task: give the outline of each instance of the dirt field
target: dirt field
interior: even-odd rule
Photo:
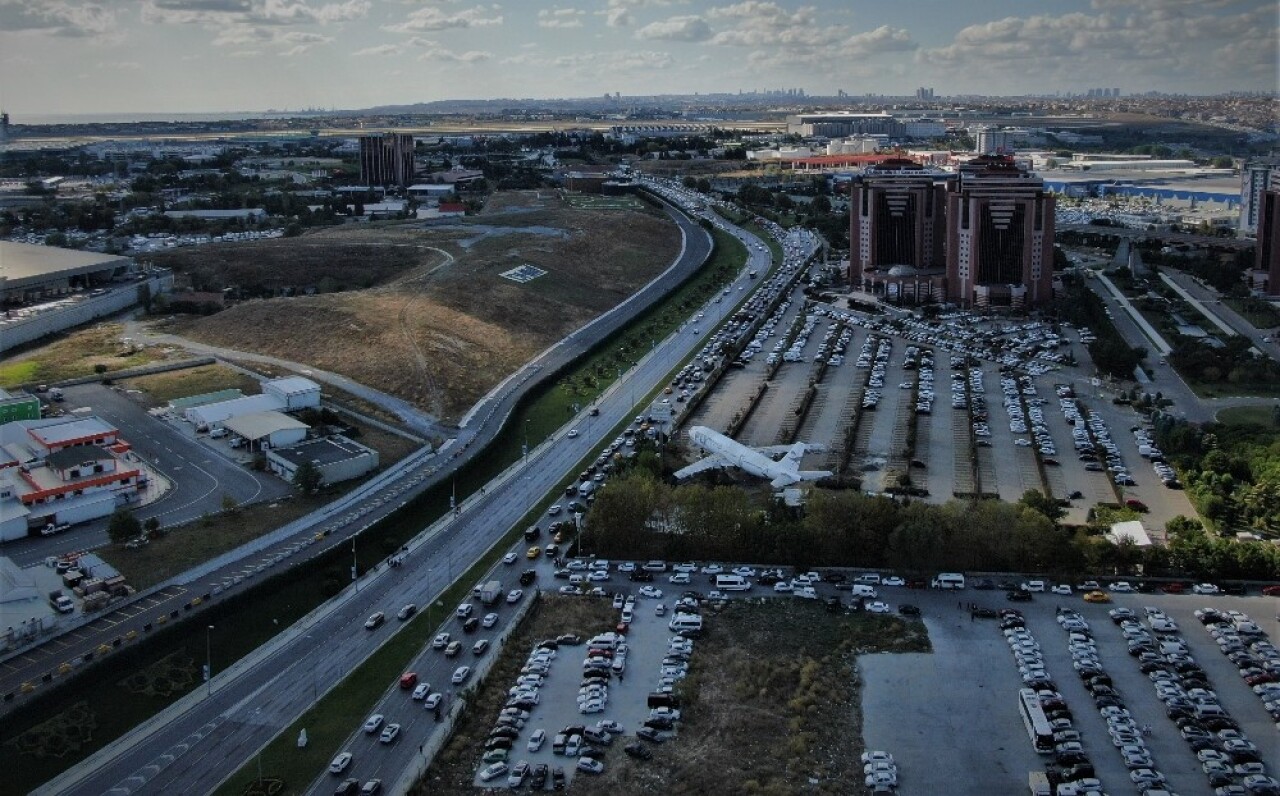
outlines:
[[[482,215],[440,223],[398,222],[388,225],[326,230],[295,239],[265,242],[295,248],[298,259],[291,268],[305,270],[322,252],[328,269],[342,269],[350,242],[362,251],[379,245],[395,264],[377,272],[369,290],[245,302],[190,325],[185,333],[203,342],[282,357],[331,370],[412,401],[436,415],[455,420],[487,390],[542,348],[624,299],[667,266],[679,249],[679,230],[657,211],[577,210],[567,206],[554,191],[496,194]],[[254,279],[245,269],[272,269],[276,259],[260,259],[258,246],[220,247],[226,274]],[[528,263],[548,273],[523,284],[501,277],[501,273]],[[351,265],[358,275],[373,277],[362,258]],[[200,264],[175,268],[203,267],[214,260],[200,253]]]
[[[233,388],[238,388],[246,395],[261,393],[260,382],[247,375],[226,366],[214,364],[140,377],[120,382],[125,388],[140,390],[146,394],[148,407],[166,404],[170,400]]]
[[[51,382],[95,374],[97,365],[105,366],[106,373],[148,364],[168,358],[167,352],[152,348],[128,352],[120,342],[125,328],[119,323],[106,322],[93,325],[67,334],[39,347],[17,355],[0,365],[0,387],[14,387],[29,383]]]
[[[605,773],[598,777],[575,777],[568,792],[575,794],[661,793],[666,794],[861,794],[861,718],[853,663],[856,655],[871,652],[918,652],[930,649],[922,623],[881,615],[839,615],[827,613],[821,604],[789,599],[734,600],[720,614],[710,613],[704,638],[696,642],[688,678],[680,685],[684,716],[678,739],[652,748],[653,759],[644,763],[625,756],[618,741],[607,752]],[[489,687],[481,692],[480,701],[412,793],[451,796],[471,794],[477,751],[504,695],[503,688]],[[524,655],[536,639],[557,635],[570,627],[599,628],[614,616],[606,601],[550,597],[519,632],[488,680],[501,685],[512,681]]]

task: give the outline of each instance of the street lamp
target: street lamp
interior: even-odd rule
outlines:
[[[211,632],[215,627],[212,625],[208,625],[206,631],[206,661],[205,674],[208,691],[207,695],[211,697],[212,693],[212,675],[211,652]]]
[[[522,449],[522,453],[524,464],[527,464],[529,447],[529,425],[530,419],[526,417],[524,424],[524,439]]]
[[[353,559],[351,569],[351,577],[352,581],[357,581],[358,571],[357,553],[356,544],[356,537],[354,534],[351,539],[352,545],[352,553]],[[357,584],[357,591],[358,589],[358,582]]]

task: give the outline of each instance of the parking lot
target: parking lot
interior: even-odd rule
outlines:
[[[933,646],[933,654],[864,657],[860,662],[863,679],[864,737],[868,748],[893,752],[902,773],[901,794],[985,794],[1025,792],[1028,771],[1043,770],[1050,759],[1035,754],[1016,707],[1017,692],[1023,685],[1009,648],[994,619],[972,619],[965,607],[970,601],[994,608],[1009,607],[1002,592],[969,591],[958,593],[927,591],[910,593],[922,608]],[[1192,613],[1207,604],[1226,610],[1242,610],[1259,620],[1275,639],[1275,598],[1202,597],[1136,594],[1114,596],[1111,605],[1089,605],[1076,596],[1038,595],[1033,602],[1017,604],[1044,655],[1045,667],[1071,711],[1085,751],[1104,787],[1112,794],[1134,792],[1125,766],[1089,693],[1073,670],[1066,634],[1055,620],[1057,607],[1078,610],[1091,627],[1102,664],[1138,725],[1151,725],[1151,734],[1143,739],[1158,771],[1168,778],[1170,789],[1184,796],[1213,794],[1202,767],[1155,695],[1153,684],[1126,650],[1125,641],[1107,613],[1114,607],[1128,607],[1141,616],[1146,606],[1161,609],[1177,622],[1194,658],[1203,668],[1222,705],[1259,748],[1259,756],[1269,772],[1280,765],[1275,726],[1261,704]]]
[[[797,286],[785,311],[775,314],[755,339],[757,356],[745,356],[720,379],[686,423],[725,430],[746,415],[735,438],[756,448],[779,444],[793,432],[800,441],[827,446],[827,451],[807,453],[804,468],[833,469],[848,427],[858,424],[849,466],[862,476],[864,491],[879,492],[891,487],[888,476],[906,466],[908,428],[914,422],[916,438],[911,473],[913,485],[927,491],[926,500],[937,502],[978,493],[1013,501],[1032,488],[1069,501],[1067,522],[1082,524],[1094,504],[1128,502],[1145,510],[1144,524],[1157,532],[1175,515],[1196,515],[1183,491],[1166,485],[1155,465],[1159,451],[1144,453],[1135,434],[1146,422],[1129,407],[1113,404],[1112,397],[1065,358],[1089,338],[1086,330],[1063,329],[1056,334],[1043,324],[1004,325],[963,315],[934,322],[870,316],[806,302]],[[1090,428],[1089,450],[1078,449],[1073,422],[1060,404],[1066,394]],[[822,372],[803,423],[795,417],[804,395]],[[931,366],[924,375],[906,360],[932,352]],[[846,343],[831,351],[825,344],[843,332]],[[773,365],[791,339],[790,355]]]

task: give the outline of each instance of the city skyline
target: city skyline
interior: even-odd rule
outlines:
[[[688,0],[573,0],[503,5],[462,0],[149,0],[125,6],[85,0],[0,0],[0,67],[7,76],[0,101],[16,123],[36,114],[189,113],[315,107],[358,108],[448,99],[535,98],[735,92],[795,87],[816,95],[913,95],[917,86],[935,86],[938,95],[1082,94],[1094,86],[1118,86],[1125,94],[1150,90],[1193,94],[1275,90],[1277,31],[1274,4],[1260,0],[1047,0],[1032,14],[993,0],[960,4],[931,0],[901,4]]]

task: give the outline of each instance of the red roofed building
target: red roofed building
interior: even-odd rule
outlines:
[[[438,206],[438,214],[441,216],[465,216],[466,210],[465,204],[457,202],[441,202]]]

